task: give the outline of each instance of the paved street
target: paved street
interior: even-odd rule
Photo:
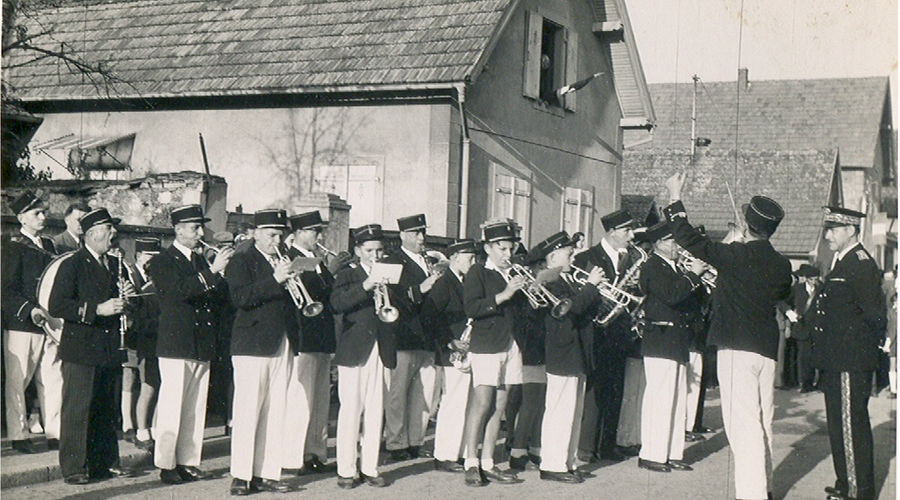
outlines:
[[[712,392],[707,402],[706,425],[720,430],[706,441],[691,445],[686,452],[686,461],[694,463],[694,472],[654,473],[638,468],[635,459],[616,464],[605,462],[589,465],[596,476],[579,485],[566,485],[541,481],[536,470],[519,475],[526,481],[518,485],[506,486],[493,484],[481,489],[465,488],[462,476],[433,472],[430,459],[384,465],[382,470],[391,487],[383,490],[363,486],[351,491],[338,490],[334,476],[315,476],[290,479],[301,491],[286,495],[256,494],[256,498],[355,499],[467,498],[472,499],[574,499],[578,498],[727,500],[734,498],[730,455],[722,428],[717,390]],[[775,442],[775,498],[789,500],[824,499],[823,487],[833,482],[832,465],[825,428],[823,396],[819,393],[803,394],[792,391],[776,391]],[[148,465],[140,478],[112,480],[85,486],[67,486],[59,479],[50,482],[5,489],[2,493],[3,499],[20,500],[64,498],[78,500],[123,499],[218,499],[227,497],[231,479],[228,475],[227,441],[220,439],[207,449],[216,457],[203,460],[203,468],[215,472],[219,477],[214,480],[177,486],[165,486],[158,481],[158,472]],[[876,446],[876,479],[880,487],[879,500],[896,499],[896,401],[881,397],[870,400]],[[16,456],[5,450],[1,465],[4,475],[14,466],[20,467],[23,459],[38,460],[37,458]]]

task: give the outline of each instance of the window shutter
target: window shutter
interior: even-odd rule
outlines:
[[[578,37],[576,32],[572,29],[566,29],[566,48],[565,71],[565,80],[564,85],[574,84],[578,79],[577,63],[578,51]],[[563,97],[565,110],[576,111],[576,92],[571,92]]]
[[[529,98],[538,99],[540,91],[540,69],[543,17],[532,11],[526,11],[526,22],[525,45],[524,63],[523,86],[523,95]]]

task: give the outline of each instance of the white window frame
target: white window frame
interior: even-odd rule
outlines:
[[[592,241],[591,229],[593,226],[593,219],[595,199],[594,188],[584,189],[573,187],[564,187],[561,203],[561,216],[560,229],[568,232],[570,236],[577,232],[582,232],[585,236],[585,241]],[[575,222],[571,221],[567,224],[566,216],[568,207],[575,207]]]
[[[514,220],[521,228],[521,234],[522,244],[528,246],[530,242],[531,212],[531,206],[533,202],[533,183],[531,177],[526,177],[498,163],[491,162],[491,188],[490,209],[491,219],[505,218]],[[500,200],[500,196],[509,196],[509,200]]]
[[[371,180],[375,182],[375,190],[373,195],[375,202],[374,211],[355,222],[366,221],[361,224],[374,222],[378,223],[382,222],[384,206],[383,200],[384,184],[384,170],[383,159],[379,158],[354,157],[350,159],[337,161],[324,165],[318,165],[312,168],[311,191],[317,193],[324,193],[335,194],[351,205],[351,217],[355,212],[358,218],[362,207],[354,207],[349,197],[350,172],[353,167],[374,167],[376,176]],[[321,189],[318,183],[321,181],[321,173],[329,169],[342,169],[343,172],[336,181],[340,184],[331,189]],[[354,227],[354,221],[350,226]]]

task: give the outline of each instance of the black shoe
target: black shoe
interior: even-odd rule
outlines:
[[[64,481],[66,484],[75,485],[82,485],[90,483],[90,477],[86,474],[75,474],[65,478]]]
[[[584,481],[581,477],[569,472],[551,472],[542,470],[540,473],[540,479],[543,480],[560,482],[570,484],[576,484],[581,483]]]
[[[352,489],[357,487],[362,484],[363,481],[362,478],[357,477],[353,477],[349,478],[338,476],[338,487],[342,489]]]
[[[407,450],[408,449],[399,449],[397,450],[389,450],[391,458],[394,462],[399,462],[407,460],[411,458]]]
[[[160,481],[165,484],[176,485],[184,483],[184,480],[180,474],[174,469],[160,469]]]
[[[568,472],[578,477],[582,479],[586,479],[596,477],[596,475],[589,471],[580,469],[576,468]]]
[[[250,494],[255,491],[250,481],[234,478],[231,485],[230,490],[230,494],[233,496],[245,496]]]
[[[123,433],[123,438],[125,441],[130,443],[134,443],[136,438],[136,433],[134,429],[129,429]]]
[[[12,441],[12,449],[20,453],[25,454],[33,454],[37,452],[32,441],[29,438],[24,440],[16,440]]]
[[[626,456],[616,449],[611,449],[613,450],[604,451],[599,454],[599,458],[603,460],[608,460],[616,462],[621,462],[627,460]]]
[[[360,477],[364,480],[367,485],[378,488],[389,486],[385,480],[382,476],[370,476],[360,473]]]
[[[695,426],[695,427],[692,432],[700,434],[707,434],[715,432],[711,429],[707,427],[705,427],[701,425],[702,426]]]
[[[47,440],[47,446],[49,451],[59,450],[59,439],[51,438]]]
[[[523,482],[523,480],[519,479],[515,473],[506,473],[502,471],[496,466],[491,469],[482,471],[485,477],[488,481],[495,482],[502,484],[515,484]]]
[[[617,446],[616,449],[623,455],[627,457],[635,457],[639,455],[640,445],[634,445],[630,446]]]
[[[656,472],[664,472],[666,473],[671,472],[671,467],[665,463],[656,462],[638,458],[638,466],[645,469]]]
[[[259,477],[255,477],[251,480],[251,484],[256,490],[277,493],[286,493],[290,492],[294,489],[289,483],[279,480],[264,479]]]
[[[685,442],[696,442],[705,441],[706,437],[701,434],[688,431],[685,434]]]
[[[475,487],[479,487],[486,486],[486,482],[482,476],[480,471],[478,467],[469,467],[465,472],[465,482],[466,486]]]
[[[155,443],[153,439],[142,440],[135,438],[134,444],[136,448],[146,451],[152,451]]]
[[[841,491],[834,487],[826,486],[824,489],[825,492],[830,495],[844,495]]]
[[[528,464],[530,460],[527,455],[524,455],[520,457],[510,457],[509,461],[509,465],[510,469],[521,471],[525,471]]]
[[[455,473],[461,473],[465,471],[464,466],[454,461],[445,461],[434,459],[434,469],[437,471]]]
[[[815,389],[811,386],[807,386],[805,385],[801,387],[800,392],[801,393],[807,393],[815,391],[813,390]]]
[[[431,452],[419,446],[410,446],[407,450],[408,454],[412,459],[419,458],[432,458],[433,456]]]
[[[852,500],[852,498],[842,494],[837,493],[839,494],[831,494],[827,495],[826,500]]]
[[[196,467],[192,466],[177,465],[175,470],[182,479],[186,482],[205,480],[214,478],[214,476],[211,472],[203,471]]]
[[[336,470],[336,465],[323,463],[317,456],[313,456],[313,458],[305,462],[297,475],[315,474],[335,472]]]
[[[691,466],[684,462],[679,460],[669,460],[666,464],[671,470],[688,471],[692,471],[693,469]]]

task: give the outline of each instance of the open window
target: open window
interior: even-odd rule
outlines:
[[[578,47],[577,32],[563,24],[533,11],[527,11],[527,27],[525,45],[523,96],[533,99],[546,106],[564,108],[571,111],[575,111],[575,92],[560,97],[558,90],[567,84],[577,81],[577,57]]]

